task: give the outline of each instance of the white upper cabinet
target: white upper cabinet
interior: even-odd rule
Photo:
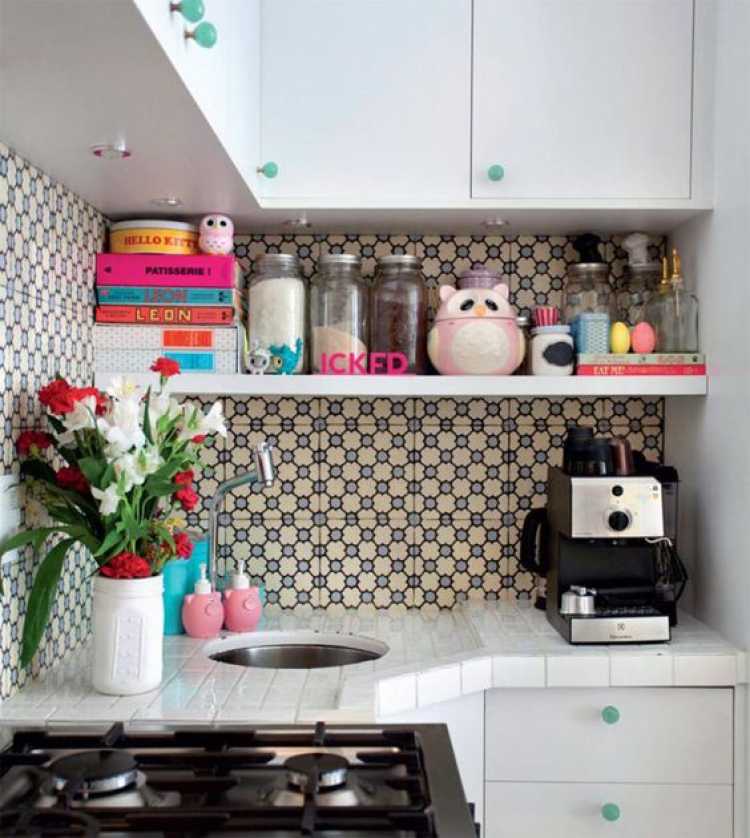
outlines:
[[[597,199],[605,202],[626,199],[688,199],[691,193],[691,112],[693,29],[693,0],[482,0],[474,0],[472,197],[497,200],[530,199],[534,204],[557,199]]]
[[[315,199],[324,205],[361,206],[432,203],[467,198],[469,189],[470,130],[471,0],[262,0],[261,164],[271,161],[278,165],[278,176],[264,179],[259,189],[262,198]]]

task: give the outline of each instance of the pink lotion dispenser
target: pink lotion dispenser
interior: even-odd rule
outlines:
[[[206,577],[206,564],[200,564],[200,577],[195,584],[195,592],[184,597],[182,609],[182,619],[187,635],[196,638],[211,638],[218,635],[224,622],[224,610],[220,594],[212,590],[211,584]]]
[[[262,609],[259,589],[256,585],[251,587],[248,575],[239,572],[232,574],[229,587],[224,590],[225,626],[231,632],[245,632],[255,630],[261,617]]]

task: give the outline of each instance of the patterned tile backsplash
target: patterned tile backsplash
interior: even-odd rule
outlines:
[[[627,437],[634,448],[654,460],[662,456],[664,420],[662,399],[506,399],[328,399],[258,398],[240,401],[228,398],[224,405],[230,421],[229,435],[206,452],[202,492],[208,497],[218,482],[251,466],[251,447],[264,438],[276,445],[277,482],[262,494],[243,489],[229,496],[221,519],[220,556],[231,567],[238,565],[265,583],[269,601],[291,608],[299,605],[395,608],[431,606],[450,607],[463,598],[509,599],[530,596],[533,578],[518,567],[519,532],[528,509],[544,504],[547,465],[561,463],[566,424],[573,421],[594,427],[597,433]],[[205,517],[200,509],[189,518],[193,527],[205,526]]]
[[[221,480],[250,465],[250,445],[267,437],[277,446],[278,481],[261,496],[242,489],[229,497],[222,518],[221,557],[264,580],[269,600],[285,606],[449,607],[462,598],[529,597],[533,581],[517,565],[519,529],[527,510],[544,502],[546,466],[559,461],[566,421],[591,423],[603,433],[622,435],[654,459],[663,449],[663,402],[659,400],[548,400],[236,399],[224,398],[230,433],[207,450],[201,485],[203,502],[189,519],[194,528],[205,525],[205,502]],[[3,331],[3,471],[17,475],[13,440],[18,431],[39,421],[38,388],[58,372],[77,384],[89,383],[93,375],[92,306],[94,295],[93,255],[104,246],[107,222],[100,213],[0,144],[0,327]],[[458,274],[478,261],[502,272],[510,285],[512,302],[524,313],[536,304],[559,304],[566,266],[576,258],[570,237],[473,237],[382,235],[238,235],[235,251],[246,273],[259,253],[277,250],[297,253],[309,278],[321,250],[362,254],[365,274],[371,277],[377,256],[408,251],[421,256],[434,308],[439,284],[454,282]],[[89,635],[90,601],[85,557],[77,553],[69,556],[47,636],[32,671],[44,669]],[[36,560],[27,552],[3,566],[0,698],[13,692],[30,677],[18,665],[21,627]],[[603,255],[619,278],[626,259],[616,238],[604,240]]]
[[[18,474],[13,441],[20,430],[38,423],[40,413],[35,394],[57,372],[77,384],[90,383],[93,373],[92,307],[94,254],[103,246],[107,220],[91,206],[0,144],[0,348],[3,380],[2,419],[4,426],[2,460],[4,474]],[[90,613],[87,577],[91,569],[85,557],[76,551],[69,554],[63,574],[64,584],[54,604],[50,628],[34,664],[33,672],[45,669],[88,636]],[[30,675],[18,666],[20,639],[26,603],[36,563],[30,551],[23,551],[17,560],[0,565],[2,580],[0,642],[0,699],[21,687]]]

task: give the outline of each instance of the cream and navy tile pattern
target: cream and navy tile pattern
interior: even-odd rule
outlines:
[[[0,346],[3,380],[2,420],[4,425],[2,460],[4,474],[18,474],[13,441],[22,428],[39,426],[41,416],[36,395],[40,387],[58,373],[77,384],[89,383],[93,375],[92,304],[94,284],[94,256],[104,243],[106,219],[84,201],[0,144]],[[71,551],[65,565],[61,590],[54,604],[49,629],[33,667],[34,673],[45,669],[89,636],[90,600],[87,581],[91,570],[84,555]],[[17,560],[0,566],[3,584],[0,636],[0,698],[11,694],[31,675],[20,668],[18,661],[22,621],[36,563],[30,552],[23,552]]]

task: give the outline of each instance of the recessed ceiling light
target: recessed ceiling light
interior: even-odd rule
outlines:
[[[296,218],[289,219],[285,222],[285,226],[293,228],[309,228],[311,224],[305,215],[303,215]]]
[[[123,142],[112,144],[107,144],[95,145],[91,147],[91,152],[97,157],[101,159],[111,160],[120,159],[125,159],[131,156],[131,151],[127,148]]]
[[[160,197],[151,199],[150,203],[155,206],[162,207],[170,207],[172,208],[182,206],[182,201],[179,197],[168,196],[166,197]]]
[[[507,220],[497,217],[485,219],[482,223],[484,227],[489,228],[499,228],[507,225],[508,224]]]

